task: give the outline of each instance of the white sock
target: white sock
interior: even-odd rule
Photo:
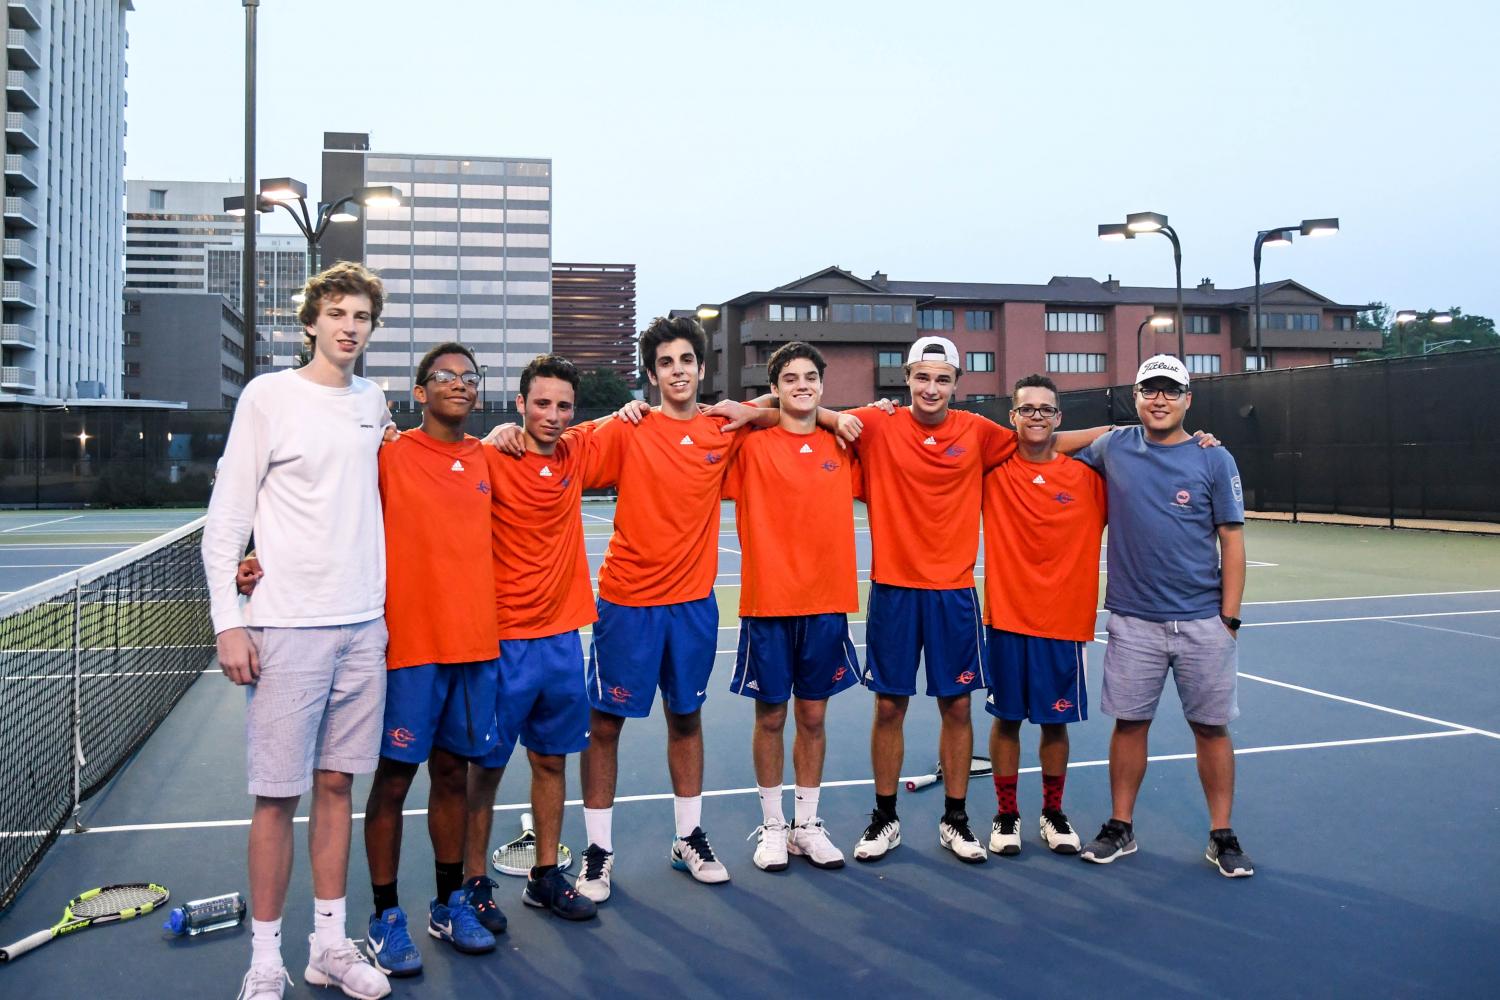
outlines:
[[[763,786],[757,786],[758,793],[763,813],[763,820],[766,824],[770,824],[774,821],[784,824],[785,820],[783,805],[782,789],[780,785],[767,787]]]
[[[316,947],[320,950],[327,950],[341,945],[347,939],[346,926],[346,898],[342,897],[332,900],[314,899],[315,916],[314,920],[315,940]]]
[[[259,966],[275,968],[283,965],[280,948],[281,944],[281,919],[266,921],[251,919],[252,938],[252,966]]]
[[[584,807],[583,811],[585,822],[587,839],[589,843],[595,845],[608,852],[612,852],[612,807],[597,809]]]
[[[817,817],[820,792],[820,786],[808,787],[797,785],[794,790],[794,817],[796,825],[800,826]]]
[[[677,837],[685,838],[701,825],[702,794],[694,796],[674,796],[674,813]]]

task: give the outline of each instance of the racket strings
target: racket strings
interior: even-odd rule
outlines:
[[[140,885],[107,887],[94,896],[72,904],[69,909],[75,917],[97,917],[159,903],[167,898],[165,893],[150,886]]]

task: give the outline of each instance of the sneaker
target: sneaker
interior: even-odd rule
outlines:
[[[966,817],[944,817],[939,826],[939,845],[951,851],[961,860],[971,864],[984,863],[987,859],[987,855],[983,847],[972,832]]]
[[[1236,837],[1231,830],[1212,831],[1205,855],[1209,862],[1215,864],[1221,874],[1229,878],[1248,877],[1255,873],[1251,860],[1242,850]]]
[[[422,961],[420,953],[409,935],[407,916],[398,905],[371,917],[365,943],[365,951],[374,967],[387,975],[400,977],[414,975],[422,971]]]
[[[990,851],[1003,856],[1015,856],[1021,852],[1022,840],[1019,831],[1019,813],[997,813],[993,820],[989,844]]]
[[[495,936],[504,933],[508,925],[508,920],[493,899],[492,890],[499,886],[496,882],[485,876],[477,876],[466,881],[463,886],[468,894],[470,905],[474,907],[481,924]]]
[[[291,985],[291,979],[285,968],[279,964],[275,966],[254,965],[250,967],[242,981],[241,989],[236,1000],[282,1000],[285,986]]]
[[[1059,810],[1043,809],[1040,821],[1040,836],[1052,852],[1060,854],[1077,854],[1080,849],[1080,838],[1064,813]]]
[[[435,898],[430,903],[428,931],[430,936],[451,943],[460,953],[471,954],[485,953],[494,949],[496,944],[494,935],[483,926],[466,890],[462,888],[452,891],[447,904],[441,903]]]
[[[856,860],[868,862],[882,857],[901,843],[899,819],[892,817],[887,819],[876,809],[871,814],[871,821],[861,836],[854,849],[854,856]]]
[[[845,863],[844,854],[832,842],[827,833],[820,818],[815,817],[791,829],[787,850],[792,854],[806,857],[810,864],[821,869],[830,870],[842,868]]]
[[[597,906],[594,901],[580,894],[567,880],[559,869],[552,867],[543,877],[528,880],[522,896],[523,903],[529,906],[549,909],[554,914],[564,919],[578,921],[590,919],[597,915]]]
[[[1095,839],[1083,847],[1079,856],[1084,860],[1100,864],[1108,864],[1123,856],[1135,853],[1137,845],[1132,831],[1112,818],[1104,824]]]
[[[758,835],[759,839],[753,857],[754,864],[763,871],[784,871],[788,866],[788,844],[789,828],[784,820],[768,820],[750,834],[747,840]]]
[[[597,903],[602,903],[610,897],[611,889],[611,876],[614,859],[614,853],[601,848],[594,844],[590,844],[583,853],[583,863],[582,872],[574,887],[579,894]]]
[[[373,966],[352,940],[345,939],[341,944],[326,950],[318,949],[315,934],[309,934],[309,961],[304,971],[304,981],[310,985],[339,987],[346,996],[360,1000],[377,1000],[390,994],[391,990],[387,977]]]
[[[713,884],[729,882],[730,876],[722,862],[718,861],[702,828],[697,826],[687,837],[679,837],[674,841],[670,854],[670,860],[673,867],[679,870],[688,872],[696,881]]]

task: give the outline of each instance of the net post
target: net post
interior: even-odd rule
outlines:
[[[83,832],[84,828],[80,822],[82,769],[84,762],[81,728],[82,713],[81,708],[82,653],[81,630],[83,584],[75,581],[73,607],[72,708],[73,769],[71,818],[74,832]]]

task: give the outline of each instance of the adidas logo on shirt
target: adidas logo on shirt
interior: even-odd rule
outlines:
[[[924,445],[936,445],[937,443],[933,437],[929,435],[923,442]]]
[[[455,460],[449,471],[462,472],[466,470],[460,460]]]
[[[809,444],[804,443],[799,450],[799,454],[811,454],[813,451]]]
[[[548,466],[543,466],[539,473],[540,476],[545,477],[552,477],[553,474]]]
[[[694,443],[690,436],[686,435],[678,442],[682,445],[693,445]]]
[[[1033,484],[1045,485],[1046,481],[1041,474],[1038,474],[1032,481]]]

